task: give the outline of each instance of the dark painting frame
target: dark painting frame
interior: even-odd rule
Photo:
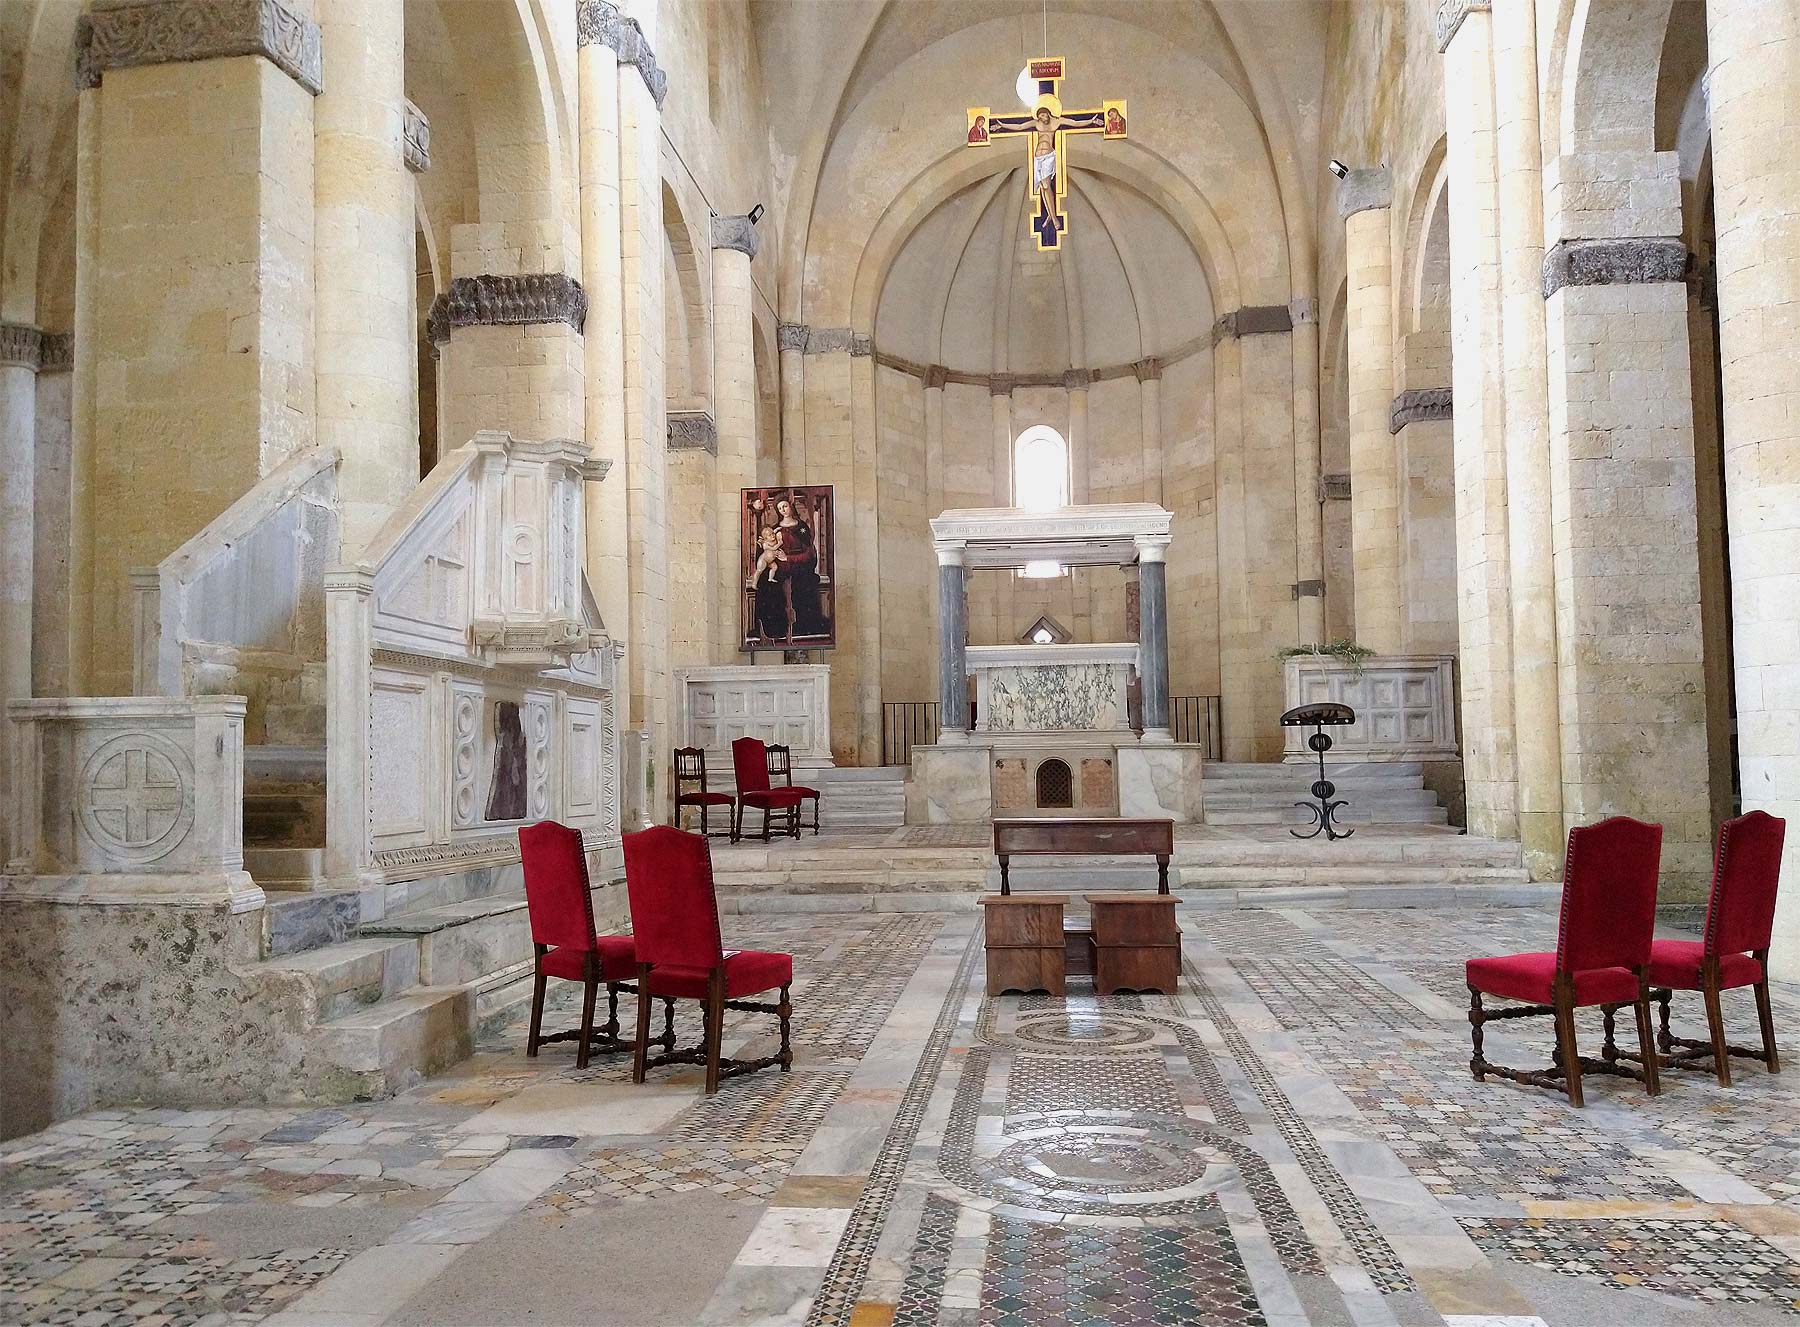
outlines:
[[[830,649],[836,646],[835,615],[835,497],[833,485],[777,485],[740,490],[740,649],[744,651]]]

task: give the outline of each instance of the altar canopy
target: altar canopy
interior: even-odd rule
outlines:
[[[1139,575],[1139,639],[1136,645],[1008,648],[1005,659],[980,659],[989,709],[993,703],[991,667],[1006,666],[1012,674],[1006,679],[1016,694],[1021,685],[1031,694],[1023,708],[1037,715],[1056,709],[1044,686],[1024,680],[1024,673],[1035,667],[1065,671],[1078,662],[1095,675],[1086,681],[1095,686],[1100,673],[1121,677],[1126,663],[1137,666],[1142,696],[1143,742],[1170,743],[1165,568],[1172,513],[1151,502],[1071,506],[1042,511],[1013,508],[950,509],[930,521],[939,569],[941,743],[968,741],[968,677],[972,655],[967,643],[966,576],[969,569],[1021,569],[1033,564],[1138,566]],[[1115,652],[1109,658],[1089,657],[1096,648]],[[1067,727],[1111,727],[1090,720]],[[1009,720],[1021,704],[1008,704]],[[1065,657],[1071,648],[1082,658]]]

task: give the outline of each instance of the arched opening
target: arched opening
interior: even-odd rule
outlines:
[[[1052,758],[1044,761],[1038,766],[1035,775],[1036,806],[1040,809],[1073,808],[1072,770],[1064,760]]]
[[[1026,510],[1047,511],[1067,506],[1070,501],[1070,469],[1068,443],[1058,431],[1047,425],[1037,425],[1022,432],[1015,441],[1013,451],[1013,485],[1014,505]]]

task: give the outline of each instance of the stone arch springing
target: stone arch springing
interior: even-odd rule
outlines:
[[[666,395],[670,412],[711,411],[712,385],[710,306],[710,248],[700,243],[673,186],[665,178],[662,193],[662,217],[664,237]]]

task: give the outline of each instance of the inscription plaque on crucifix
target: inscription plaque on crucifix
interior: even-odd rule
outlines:
[[[1029,152],[1028,195],[1037,199],[1038,210],[1031,223],[1039,250],[1058,249],[1066,226],[1067,166],[1065,135],[1098,133],[1108,140],[1127,138],[1126,101],[1122,99],[1104,100],[1099,108],[1064,112],[1057,90],[1066,68],[1062,57],[1044,57],[1028,61],[1027,73],[1038,89],[1032,113],[993,115],[987,107],[969,108],[966,144],[971,147],[989,147],[995,138],[1026,137]]]

